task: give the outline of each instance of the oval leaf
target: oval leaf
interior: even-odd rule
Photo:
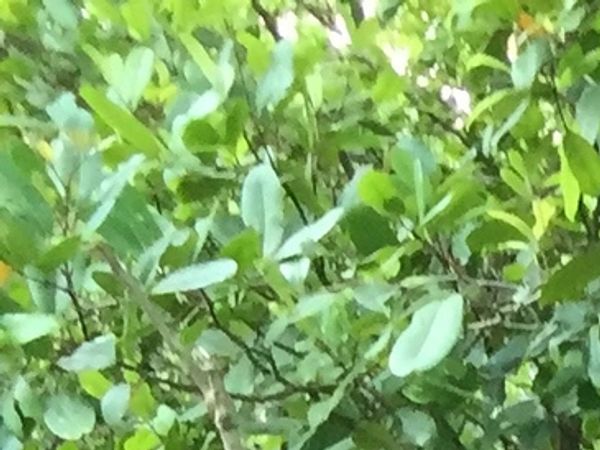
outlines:
[[[413,316],[410,324],[398,338],[392,349],[389,359],[389,369],[395,375],[401,377],[407,376],[413,372],[427,370],[438,364],[450,351],[458,338],[462,326],[463,310],[463,298],[458,294],[452,294],[445,300],[431,302],[419,309]]]
[[[114,426],[118,426],[122,424],[122,419],[127,409],[129,403],[131,392],[130,385],[123,383],[121,383],[114,386],[109,390],[106,393],[101,400],[101,407],[102,415],[107,424]]]
[[[116,339],[113,333],[105,336],[100,336],[89,342],[86,342],[81,345],[69,356],[59,358],[58,365],[65,370],[73,372],[80,372],[86,370],[100,370],[112,366],[116,360],[116,353],[115,349]]]
[[[5,314],[0,317],[0,326],[4,327],[14,340],[20,344],[24,344],[49,334],[53,333],[58,330],[59,325],[55,317],[49,314],[35,313],[28,314],[26,313],[16,313],[14,314]]]
[[[221,259],[203,263],[197,264],[182,268],[169,274],[158,283],[151,292],[156,295],[201,289],[226,280],[234,276],[237,271],[237,263],[231,259]]]
[[[63,394],[59,394],[51,398],[49,402],[48,407],[44,414],[44,422],[53,434],[63,439],[70,440],[78,440],[84,435],[89,433],[93,430],[95,423],[95,410],[78,397]]]
[[[245,224],[253,228],[263,236],[263,253],[267,255],[272,254],[279,247],[283,234],[283,197],[284,193],[278,178],[271,166],[267,164],[263,164],[252,169],[247,176],[243,183],[241,199],[241,215]]]

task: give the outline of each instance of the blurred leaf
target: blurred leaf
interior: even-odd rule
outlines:
[[[511,71],[511,75],[513,83],[517,89],[527,89],[533,84],[538,72],[551,53],[547,41],[543,39],[536,39],[527,45],[524,51],[518,57],[512,65]]]
[[[562,267],[556,270],[542,287],[541,296],[541,302],[547,304],[561,301],[576,300],[583,295],[583,292],[589,283],[600,276],[600,267],[596,262],[600,256],[600,248],[597,246],[591,246],[582,253],[574,256],[569,262]]]
[[[131,390],[129,385],[122,383],[113,386],[105,393],[101,400],[101,409],[103,418],[108,425],[115,427],[123,425],[123,417],[128,407],[131,393]]]
[[[125,441],[124,446],[124,450],[152,450],[158,447],[161,442],[157,435],[154,432],[147,428],[138,428],[135,433]]]
[[[71,355],[67,356],[61,357],[57,363],[62,369],[73,372],[79,372],[87,370],[95,370],[104,369],[115,364],[116,360],[116,337],[112,334],[99,336],[88,342],[81,344]]]
[[[256,92],[256,105],[259,112],[269,106],[275,107],[285,96],[288,89],[292,84],[294,79],[293,57],[294,49],[293,45],[290,41],[283,39],[278,42],[275,47],[271,56],[271,62],[267,71],[263,76],[258,85]]]
[[[589,350],[588,375],[593,384],[596,388],[600,387],[600,328],[597,324],[589,329],[589,338],[588,342]]]
[[[311,243],[317,242],[329,232],[337,223],[341,218],[344,212],[342,208],[337,207],[330,210],[323,216],[315,222],[302,228],[286,239],[275,255],[275,259],[282,260],[297,255],[302,254],[305,246]]]
[[[80,90],[80,94],[88,104],[100,117],[105,122],[115,131],[127,141],[137,148],[150,158],[157,158],[162,151],[162,146],[150,130],[130,113],[126,110],[108,100],[101,92],[89,85],[83,85]]]
[[[237,264],[233,259],[221,259],[197,264],[179,269],[169,274],[157,283],[152,290],[153,295],[157,295],[201,289],[226,280],[234,276],[237,271]]]
[[[451,294],[445,299],[430,302],[415,312],[408,327],[397,339],[390,353],[389,362],[390,371],[396,376],[404,377],[416,371],[424,371],[430,369],[436,365],[449,353],[459,336],[462,327],[463,313],[463,298],[457,294]]]
[[[569,132],[564,139],[564,148],[569,167],[577,180],[582,193],[594,196],[600,195],[600,156],[597,152],[591,145],[578,135]]]
[[[62,394],[53,396],[49,399],[48,406],[44,414],[44,421],[52,433],[63,439],[72,440],[77,440],[81,438],[92,431],[96,421],[94,409],[77,396]]]
[[[594,144],[598,135],[600,128],[600,113],[598,110],[597,106],[600,102],[600,86],[588,86],[583,92],[576,105],[576,119],[581,131],[581,135],[587,140],[589,144]]]
[[[5,314],[0,316],[0,324],[9,334],[15,341],[21,344],[25,344],[44,336],[57,332],[59,328],[59,323],[53,315],[38,313],[17,313],[13,314]]]
[[[283,199],[284,191],[274,170],[266,163],[253,168],[244,180],[241,198],[241,215],[245,224],[253,228],[263,236],[263,255],[270,255],[274,253],[281,243],[283,235]]]

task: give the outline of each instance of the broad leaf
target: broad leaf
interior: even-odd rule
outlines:
[[[576,134],[568,133],[564,140],[564,148],[566,157],[570,168],[577,180],[582,193],[594,196],[600,195],[600,156],[596,150],[585,140]]]
[[[84,85],[80,90],[80,94],[88,104],[100,117],[107,124],[127,141],[138,148],[149,157],[156,158],[162,151],[162,146],[150,130],[130,113],[126,110],[108,100],[100,91],[89,85]]]
[[[16,313],[12,314],[5,314],[0,317],[0,326],[4,328],[15,341],[21,344],[25,344],[39,338],[56,332],[59,328],[59,323],[53,315],[38,313]]]
[[[541,293],[541,301],[544,303],[550,303],[559,301],[576,300],[583,295],[584,291],[588,284],[600,276],[600,266],[597,261],[600,261],[600,246],[592,246],[583,253],[574,256],[566,265],[554,272],[543,286]]]
[[[284,39],[278,42],[273,51],[269,68],[259,83],[256,92],[256,105],[259,112],[269,106],[275,106],[284,98],[287,91],[294,79],[293,54],[294,49],[293,44],[289,41]]]
[[[62,439],[73,440],[78,440],[93,430],[96,419],[94,409],[80,398],[74,395],[61,394],[53,396],[49,399],[48,406],[44,414],[44,422],[51,432]]]
[[[214,284],[222,282],[234,276],[237,271],[237,264],[234,260],[228,259],[221,259],[203,263],[197,264],[179,269],[169,274],[157,283],[152,290],[153,295],[190,291],[205,288]]]
[[[86,370],[95,370],[104,369],[115,364],[116,360],[116,337],[112,334],[100,336],[88,342],[81,344],[71,355],[60,358],[57,364],[65,370],[73,372],[80,372]]]
[[[103,418],[108,425],[117,427],[123,425],[123,417],[128,408],[131,392],[130,386],[124,383],[120,383],[110,388],[104,395],[101,400],[101,409]]]
[[[275,259],[282,260],[294,256],[302,254],[306,245],[317,242],[329,232],[338,222],[345,211],[340,207],[336,207],[329,211],[317,221],[299,230],[287,239],[275,254]]]
[[[414,372],[424,371],[430,369],[436,365],[449,353],[459,336],[462,327],[463,311],[463,298],[457,294],[451,294],[447,299],[430,302],[414,313],[410,324],[397,339],[390,353],[389,362],[390,371],[396,376],[404,377]]]
[[[263,255],[270,255],[275,252],[281,243],[283,235],[283,189],[275,172],[269,164],[263,164],[252,169],[244,180],[241,198],[241,215],[245,224],[253,228],[263,236]]]
[[[541,39],[537,39],[530,43],[514,62],[511,69],[511,76],[514,84],[517,89],[527,89],[532,85],[539,70],[550,54],[547,41]]]
[[[576,119],[582,135],[589,143],[593,145],[597,138],[600,127],[600,110],[598,106],[600,103],[600,86],[590,86],[584,90],[576,105]]]

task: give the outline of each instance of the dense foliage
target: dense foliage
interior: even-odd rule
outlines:
[[[430,449],[600,449],[600,330],[597,311],[600,288],[600,85],[600,4],[591,0],[114,0],[0,0],[0,448],[7,450],[162,449],[363,450]]]

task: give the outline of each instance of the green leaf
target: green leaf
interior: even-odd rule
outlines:
[[[131,178],[137,171],[144,160],[143,156],[138,154],[133,156],[127,161],[121,164],[114,174],[102,181],[102,182],[92,198],[98,204],[97,208],[85,224],[82,232],[85,238],[89,239],[94,232],[99,228],[109,215],[115,204],[118,198]]]
[[[136,39],[143,41],[149,39],[151,30],[152,14],[152,3],[144,0],[129,0],[125,3],[122,3],[121,10],[123,17],[126,21],[130,32]]]
[[[477,53],[472,56],[468,59],[466,63],[466,68],[468,72],[476,68],[481,67],[487,67],[505,72],[510,74],[510,68],[506,64],[499,60],[487,54],[481,53]]]
[[[83,390],[88,394],[93,397],[100,400],[111,387],[111,382],[98,371],[91,371],[86,371],[78,373],[79,382]]]
[[[367,205],[371,207],[380,213],[385,213],[385,203],[393,198],[397,195],[396,189],[391,179],[390,175],[373,170],[370,170],[363,175],[358,184],[358,193],[362,201]]]
[[[123,418],[128,407],[131,394],[131,390],[129,384],[121,383],[110,388],[104,395],[101,400],[101,407],[102,415],[106,423],[111,426],[116,427],[123,425]]]
[[[207,51],[198,40],[196,40],[191,34],[181,34],[179,37],[186,49],[190,54],[195,62],[202,71],[207,80],[214,86],[218,75],[217,67]]]
[[[253,394],[255,378],[254,376],[255,370],[254,366],[248,358],[244,354],[236,364],[231,367],[224,378],[224,385],[229,393],[248,395]]]
[[[32,266],[26,266],[24,271],[31,298],[36,307],[38,312],[50,314],[55,313],[57,291],[56,287],[57,278],[55,273],[49,274],[44,273]]]
[[[503,222],[511,226],[517,230],[525,237],[531,242],[535,242],[536,239],[531,229],[522,219],[515,215],[504,211],[496,210],[491,210],[487,212],[489,216],[495,219]]]
[[[154,432],[147,428],[138,428],[133,436],[127,439],[124,444],[124,450],[154,450],[159,446],[161,442],[158,436]]]
[[[527,45],[525,49],[517,58],[513,64],[511,70],[511,75],[514,86],[520,90],[529,88],[533,83],[538,72],[550,54],[549,46],[547,41],[542,39],[537,39]]]
[[[458,294],[451,294],[445,299],[430,302],[415,312],[409,325],[397,339],[390,353],[389,362],[390,371],[396,376],[404,377],[414,372],[428,370],[438,364],[451,350],[458,338],[462,327],[463,311],[463,298]]]
[[[404,408],[400,410],[399,414],[402,424],[403,434],[408,437],[411,443],[420,447],[425,446],[430,439],[436,435],[436,425],[433,419],[428,415],[420,411]]]
[[[62,27],[66,29],[75,29],[78,24],[78,18],[77,11],[73,4],[72,4],[66,0],[43,0],[43,3],[46,9],[54,21]]]
[[[206,329],[196,342],[196,346],[200,347],[205,352],[211,355],[223,356],[232,358],[237,356],[240,350],[230,337],[221,330],[215,329]]]
[[[25,344],[44,336],[57,332],[59,328],[59,324],[54,315],[39,313],[17,313],[13,314],[5,314],[0,317],[0,324],[17,343]]]
[[[597,137],[600,130],[600,111],[598,107],[600,103],[600,86],[595,85],[586,88],[581,95],[576,105],[576,120],[579,126],[582,135],[588,142],[588,143],[593,145]]]
[[[117,54],[113,54],[104,60],[102,65],[103,73],[105,78],[119,98],[133,110],[136,108],[142,95],[152,76],[154,64],[154,53],[151,49],[143,47],[136,47],[130,51],[125,61]]]
[[[372,311],[382,313],[389,317],[390,313],[390,308],[384,304],[396,293],[397,288],[391,285],[380,283],[373,283],[369,284],[365,284],[354,289],[354,297],[359,304]]]
[[[600,388],[600,329],[599,325],[595,325],[589,329],[589,338],[588,342],[589,350],[589,356],[587,372],[592,383],[596,388]]]
[[[576,255],[565,265],[554,272],[542,287],[541,296],[541,303],[546,304],[561,301],[572,300],[576,300],[583,295],[584,291],[588,284],[600,276],[600,266],[598,263],[600,256],[600,246],[592,246],[583,253]]]
[[[277,43],[272,53],[270,66],[258,84],[256,91],[256,105],[259,112],[269,106],[275,107],[285,96],[288,89],[293,84],[294,76],[293,57],[294,49],[293,45],[290,41],[283,39]]]
[[[560,184],[564,207],[565,215],[571,222],[575,221],[576,214],[578,209],[580,196],[581,192],[580,191],[579,185],[575,176],[571,169],[563,148],[559,148],[560,162]]]
[[[143,419],[150,419],[154,413],[156,405],[156,401],[153,396],[148,384],[144,382],[133,389],[129,405],[131,412]]]
[[[302,254],[306,245],[317,242],[329,232],[338,222],[344,213],[344,209],[340,207],[336,207],[329,211],[317,221],[299,230],[287,239],[275,254],[276,260],[282,260],[294,256]]]
[[[155,285],[151,292],[155,295],[180,292],[201,289],[222,282],[234,276],[237,271],[237,264],[234,260],[225,258],[203,263],[197,264],[185,267],[169,274]]]
[[[96,421],[94,409],[77,396],[64,394],[59,394],[50,398],[47,409],[44,413],[44,422],[51,432],[60,438],[68,440],[78,440],[93,430]]]
[[[170,430],[174,424],[177,417],[177,413],[173,409],[166,405],[162,404],[157,408],[156,416],[152,419],[152,430],[156,432],[159,436],[167,436]]]
[[[80,247],[81,242],[79,236],[73,236],[64,239],[52,247],[39,257],[35,264],[39,269],[45,272],[51,272],[72,258],[76,254]]]
[[[269,164],[263,164],[253,168],[244,180],[241,197],[241,213],[244,224],[253,228],[263,236],[263,255],[271,255],[279,248],[283,235],[283,201],[284,191],[275,172]]]
[[[322,292],[320,293],[311,294],[301,297],[299,300],[291,314],[289,319],[290,323],[296,322],[318,314],[324,311],[332,306],[334,302],[340,298],[339,294],[328,292]]]
[[[115,351],[116,337],[112,334],[99,336],[88,342],[81,344],[71,355],[60,358],[57,364],[65,370],[73,372],[81,372],[87,370],[95,370],[104,369],[115,364],[116,360],[116,349]]]
[[[90,107],[99,115],[101,119],[128,142],[137,148],[150,158],[157,158],[162,152],[162,146],[150,130],[137,119],[131,113],[108,100],[105,95],[98,90],[89,85],[83,85],[80,90],[80,94]]]
[[[584,194],[595,196],[600,195],[600,156],[592,146],[583,138],[573,133],[568,133],[563,142],[566,157],[570,168],[578,182],[580,190]]]

